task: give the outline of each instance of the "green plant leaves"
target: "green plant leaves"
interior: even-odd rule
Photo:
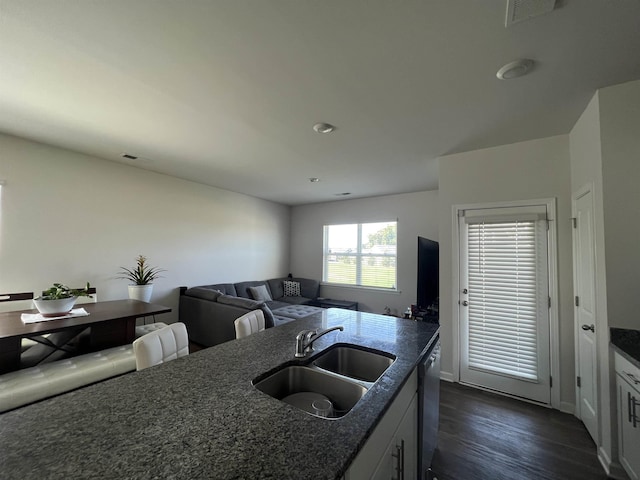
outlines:
[[[120,275],[116,278],[129,280],[132,283],[136,285],[146,285],[153,282],[156,278],[163,278],[158,274],[167,270],[156,267],[149,267],[146,262],[147,260],[145,256],[139,255],[136,259],[136,265],[132,268],[120,267]]]

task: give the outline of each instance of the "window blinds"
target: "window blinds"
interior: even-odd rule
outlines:
[[[540,261],[546,261],[546,255],[542,258],[537,253],[541,236],[546,230],[538,219],[540,215],[535,214],[517,219],[502,216],[468,217],[464,219],[468,226],[468,288],[469,292],[468,319],[468,355],[470,368],[511,376],[530,381],[536,381],[538,377],[537,317],[540,306]]]

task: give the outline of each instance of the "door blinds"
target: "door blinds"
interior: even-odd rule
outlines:
[[[544,216],[534,210],[516,215],[506,212],[496,215],[484,210],[484,215],[475,215],[471,212],[465,212],[465,222],[468,228],[468,349],[469,368],[515,377],[527,381],[536,381],[538,377],[538,317],[542,295],[547,299],[548,291],[540,291],[546,287],[546,248],[541,248],[542,235],[546,235],[546,222],[539,221]]]

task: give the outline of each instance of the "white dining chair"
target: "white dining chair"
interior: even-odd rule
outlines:
[[[234,322],[236,339],[245,337],[257,332],[265,330],[265,320],[263,311],[258,309],[251,311],[244,315],[238,318]]]
[[[133,343],[133,348],[136,360],[136,368],[138,371],[153,366],[170,361],[189,354],[189,345],[187,332],[185,324],[181,322],[176,322],[160,329],[148,333],[137,339]]]

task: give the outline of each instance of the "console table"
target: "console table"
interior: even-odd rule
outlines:
[[[318,297],[311,305],[323,308],[340,308],[344,309],[358,311],[358,302],[349,301],[345,300],[338,300]]]
[[[90,314],[86,316],[51,320],[25,324],[21,319],[22,313],[37,313],[37,310],[28,310],[5,312],[0,313],[0,373],[16,370],[20,368],[21,345],[21,339],[25,337],[37,337],[43,334],[71,330],[81,331],[90,326],[90,350],[97,350],[130,343],[135,339],[135,323],[137,318],[170,312],[171,308],[160,305],[148,303],[136,300],[117,300],[111,301],[82,304],[82,307]]]

